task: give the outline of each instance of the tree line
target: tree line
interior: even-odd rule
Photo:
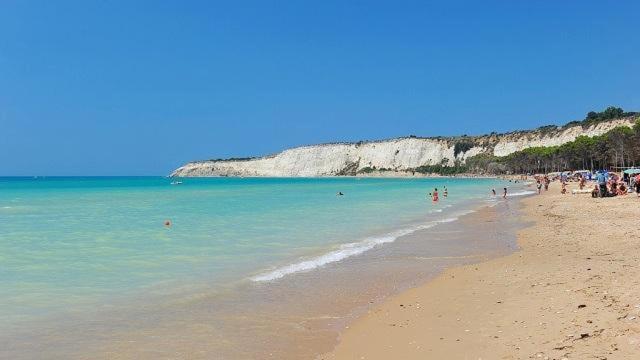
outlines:
[[[547,173],[556,171],[577,170],[581,169],[594,171],[600,169],[612,170],[629,167],[640,167],[640,113],[624,112],[622,108],[610,107],[601,112],[589,112],[584,120],[570,123],[564,126],[573,125],[591,126],[596,123],[625,117],[636,116],[636,121],[633,127],[621,126],[617,127],[599,136],[579,136],[573,141],[558,146],[540,147],[532,147],[501,157],[486,153],[467,158],[463,165],[457,160],[455,166],[447,166],[443,164],[419,167],[414,171],[424,173],[435,173],[443,175],[452,175],[462,173],[502,174],[507,173]],[[465,152],[470,146],[465,143],[455,148],[456,152]]]
[[[580,121],[575,121],[567,123],[565,126],[582,125],[583,127],[587,127],[601,122],[617,119],[634,116],[639,113],[633,112],[626,112],[620,107],[610,106],[601,112],[592,111],[587,114],[584,120]]]
[[[640,166],[640,119],[638,119],[633,127],[619,126],[602,135],[593,137],[579,136],[573,141],[558,146],[542,147],[532,147],[501,157],[484,154],[469,158],[466,163],[467,171],[473,172],[496,173],[547,173],[556,171],[575,170],[583,169],[592,171],[600,169],[607,169],[611,170],[620,168]]]

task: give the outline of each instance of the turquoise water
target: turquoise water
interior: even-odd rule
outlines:
[[[311,179],[233,178],[183,179],[181,185],[171,185],[171,179],[156,177],[72,178],[0,178],[0,326],[41,319],[67,312],[93,308],[132,294],[159,297],[230,286],[242,282],[286,281],[287,276],[330,264],[339,266],[339,261],[392,241],[418,228],[433,225],[435,221],[448,221],[447,211],[458,210],[475,200],[486,200],[491,188],[501,188],[504,182],[490,179],[417,179],[333,178]],[[449,197],[436,205],[425,197],[434,187],[449,189]],[[169,227],[163,225],[167,219],[173,224]],[[340,190],[345,196],[335,196]]]

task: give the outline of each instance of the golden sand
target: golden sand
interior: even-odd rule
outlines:
[[[520,232],[518,238],[522,250],[510,255],[478,264],[454,268],[446,271],[433,281],[393,297],[358,320],[345,331],[335,351],[320,358],[327,359],[640,359],[640,200],[634,194],[615,198],[593,199],[588,195],[560,195],[558,184],[553,184],[549,191],[523,200],[525,218],[534,222],[532,226]]]

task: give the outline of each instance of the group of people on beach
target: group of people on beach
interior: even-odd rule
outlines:
[[[549,187],[549,185],[551,181],[548,176],[544,175],[546,176],[540,177],[539,177],[536,179],[537,185],[536,184],[537,188],[538,194],[542,194],[541,193],[543,186],[545,191],[548,191]]]
[[[593,175],[589,172],[576,172],[571,175],[571,172],[564,172],[552,177],[548,175],[534,175],[538,194],[541,194],[543,186],[547,191],[552,178],[560,181],[561,185],[561,193],[566,195],[569,181],[578,182],[579,190],[573,190],[573,193],[591,193],[592,198],[600,198],[626,195],[634,190],[640,198],[640,173],[629,175],[625,174],[624,179],[614,173],[605,171],[598,171]],[[590,191],[585,189],[587,181],[592,179],[595,181],[594,188]]]
[[[592,197],[613,197],[626,195],[635,188],[636,193],[640,198],[640,174],[633,176],[629,176],[626,181],[620,179],[617,175],[603,172],[598,172],[596,175],[596,184],[591,192]]]

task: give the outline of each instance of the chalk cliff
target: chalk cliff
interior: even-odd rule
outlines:
[[[235,176],[309,177],[316,176],[356,175],[362,169],[387,169],[395,171],[409,171],[420,166],[442,164],[453,165],[456,160],[463,162],[469,157],[482,153],[488,153],[498,156],[502,156],[531,147],[560,145],[573,140],[579,135],[594,136],[600,135],[618,126],[632,126],[633,118],[623,118],[599,123],[585,128],[581,124],[560,127],[548,126],[534,130],[478,136],[421,138],[415,137],[406,137],[386,140],[349,143],[322,144],[292,148],[273,155],[247,159],[210,160],[189,162],[174,171],[171,176],[182,177]]]

